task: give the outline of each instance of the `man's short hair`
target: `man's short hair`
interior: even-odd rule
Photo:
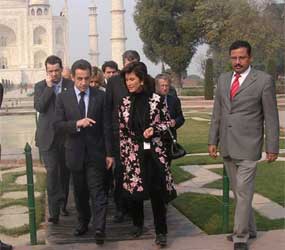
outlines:
[[[72,75],[75,76],[75,71],[78,69],[85,70],[89,70],[89,71],[91,75],[92,70],[92,66],[91,65],[87,60],[81,59],[76,61],[75,61],[72,66],[71,69]]]
[[[59,64],[60,68],[63,69],[63,66],[62,61],[58,56],[52,55],[48,57],[47,57],[45,61],[45,66],[47,70],[47,64],[53,65],[58,64]]]
[[[103,65],[102,66],[102,72],[103,70],[104,74],[107,67],[117,70],[115,71],[118,71],[118,64],[114,61],[110,60],[112,61],[105,61]]]
[[[241,48],[246,48],[247,50],[248,55],[250,56],[251,54],[251,44],[250,46],[249,42],[241,40],[236,40],[238,41],[233,42],[230,47],[229,50],[229,55],[233,49],[234,50]]]
[[[155,78],[156,85],[157,83],[158,85],[158,81],[161,79],[166,80],[170,85],[171,83],[171,78],[169,74],[165,73],[160,73],[162,74],[158,74]]]
[[[134,61],[140,61],[140,56],[138,52],[134,50],[128,50],[124,52],[122,56],[123,60],[124,63],[125,60],[126,59],[131,62]]]

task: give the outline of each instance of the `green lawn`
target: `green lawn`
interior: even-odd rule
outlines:
[[[179,130],[178,128],[178,140],[185,148],[188,154],[189,153],[204,153],[208,152],[207,146],[208,144],[208,129],[209,125],[207,122],[203,121],[197,121],[190,119],[189,118]],[[196,115],[192,115],[190,116],[194,116]]]
[[[188,154],[189,153],[207,153],[208,151],[208,141],[209,123],[205,121],[198,121],[191,119],[187,119],[184,124],[181,128],[177,130],[178,134],[178,140],[185,148]],[[210,120],[210,116],[204,113],[192,113],[191,112],[190,117],[194,117],[209,118]],[[280,139],[280,148],[285,148],[285,141],[284,139]]]
[[[265,162],[258,163],[257,175],[255,181],[255,191],[260,194],[278,203],[284,207],[285,197],[285,162],[274,162],[269,164]],[[219,180],[204,186],[210,188],[218,188],[222,189],[222,180]],[[210,170],[221,175],[222,175],[222,169],[212,169]]]
[[[285,140],[284,139],[280,139],[279,143],[280,149],[284,149],[285,147]]]
[[[35,199],[36,211],[36,220],[37,228],[39,228],[40,222],[44,221],[45,213],[45,197],[46,175],[43,173],[35,173],[36,177],[36,181],[34,187],[35,191],[41,192],[41,196]],[[15,183],[16,178],[25,174],[25,172],[18,172],[16,173],[8,173],[3,175],[3,180],[0,184],[0,195],[6,192],[21,191],[27,191],[27,185],[20,185]],[[0,227],[0,233],[13,236],[17,236],[28,233],[29,229],[28,224],[20,227],[11,229],[7,229],[1,226]],[[27,206],[28,202],[26,198],[22,199],[5,199],[0,197],[0,209],[10,206],[15,205]]]
[[[222,233],[222,197],[212,196],[212,195],[188,193],[184,193],[174,200],[172,204],[196,225],[208,234],[218,234]],[[262,216],[255,212],[257,226],[258,230],[265,231],[275,229],[284,229],[284,219],[274,220],[270,220]],[[230,221],[229,228],[232,229],[233,227],[233,219],[234,209],[233,202],[231,199],[230,214]]]

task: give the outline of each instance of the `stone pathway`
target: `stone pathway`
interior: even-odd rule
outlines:
[[[95,244],[82,244],[60,245],[38,246],[31,247],[31,246],[16,247],[15,250],[95,250],[99,249],[114,250],[155,250],[159,249],[155,245],[152,239],[147,239],[141,240],[137,240],[125,241],[111,242],[107,242],[102,246],[98,246]],[[188,237],[169,237],[168,244],[166,250],[233,250],[233,244],[225,239],[227,235],[220,235],[200,235]],[[257,239],[253,240],[249,242],[249,246],[250,250],[285,250],[285,230],[272,230],[274,231],[263,232],[259,232]]]

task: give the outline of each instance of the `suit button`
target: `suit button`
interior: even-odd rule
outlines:
[[[227,126],[230,128],[233,126],[231,125]]]

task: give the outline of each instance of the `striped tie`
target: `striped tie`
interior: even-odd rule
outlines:
[[[239,78],[242,76],[238,73],[235,73],[235,78],[232,84],[230,92],[230,97],[232,101],[237,92],[239,88]]]

